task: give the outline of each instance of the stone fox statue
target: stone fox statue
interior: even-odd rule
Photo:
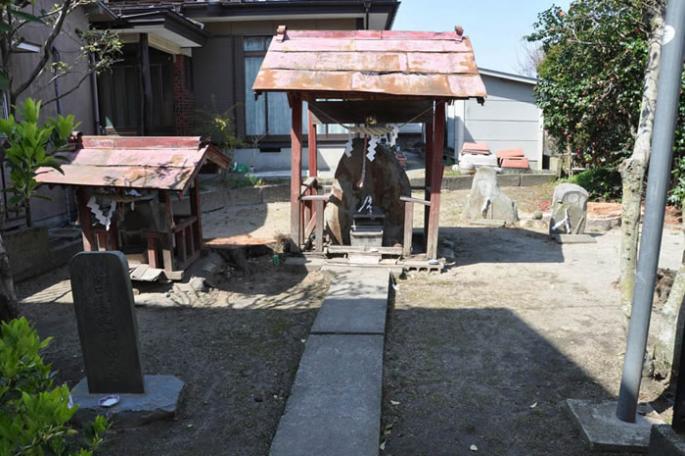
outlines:
[[[325,211],[326,229],[333,244],[350,245],[350,230],[352,222],[352,214],[359,208],[363,198],[367,195],[371,195],[374,205],[383,210],[385,216],[383,230],[383,246],[392,246],[403,243],[404,205],[400,200],[400,196],[411,196],[411,187],[408,177],[390,148],[382,144],[377,144],[375,157],[372,161],[367,158],[364,138],[355,138],[353,142],[353,149],[350,156],[343,155],[337,167],[332,188],[332,198]]]

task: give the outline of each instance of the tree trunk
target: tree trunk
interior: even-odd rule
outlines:
[[[650,154],[657,92],[657,83],[660,65],[661,46],[664,22],[662,14],[656,14],[652,20],[652,35],[650,39],[648,62],[644,78],[640,117],[635,142],[631,156],[622,163],[620,169],[622,177],[622,213],[621,228],[622,234],[620,256],[620,275],[621,303],[628,318],[631,312],[639,239],[642,195],[644,178]]]
[[[0,321],[6,321],[18,317],[18,309],[13,280],[8,257],[2,237],[0,235]]]

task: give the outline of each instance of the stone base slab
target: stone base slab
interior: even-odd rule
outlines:
[[[142,425],[152,421],[171,419],[175,416],[177,410],[184,384],[181,380],[174,376],[168,375],[144,375],[145,394],[118,394],[120,401],[112,407],[103,407],[99,405],[100,398],[111,395],[102,393],[90,394],[88,390],[87,379],[83,378],[73,389],[71,393],[73,403],[79,407],[74,420],[83,423],[91,421],[98,415],[104,415],[117,427],[126,427]]]

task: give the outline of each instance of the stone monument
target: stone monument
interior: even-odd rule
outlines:
[[[518,215],[516,203],[500,190],[497,181],[497,172],[494,168],[488,167],[479,167],[476,172],[473,180],[472,187],[465,206],[462,216],[467,221],[477,224],[500,225],[511,224],[518,221]]]
[[[549,235],[559,242],[564,243],[594,242],[594,238],[584,233],[587,219],[587,204],[589,196],[588,192],[579,185],[569,183],[565,183],[557,186],[554,191],[552,202],[552,212],[549,225]]]
[[[86,377],[72,390],[72,398],[79,407],[80,418],[89,418],[98,414],[105,414],[128,424],[174,416],[184,383],[175,377],[167,375],[143,375],[138,342],[137,322],[127,260],[123,253],[116,251],[102,252],[83,252],[76,255],[70,262],[70,272],[75,311],[85,367]]]

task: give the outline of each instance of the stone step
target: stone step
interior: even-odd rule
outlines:
[[[354,335],[318,334],[309,337],[284,414],[281,419],[271,447],[270,456],[377,456],[380,430],[384,335]]]

